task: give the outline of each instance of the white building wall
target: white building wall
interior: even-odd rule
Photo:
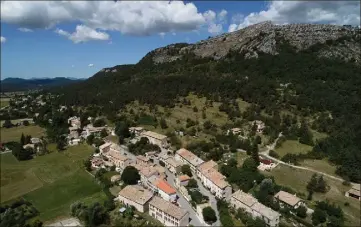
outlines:
[[[122,196],[118,196],[118,200],[124,204],[125,205],[130,206],[134,206],[138,211],[143,213],[144,212],[147,210],[148,202],[144,205],[144,206],[134,202],[135,201],[132,201]]]
[[[171,202],[175,200],[176,200],[176,193],[170,194],[167,193],[163,191],[158,189],[158,194],[159,192],[160,197],[167,201]]]
[[[187,212],[181,219],[177,219],[167,214],[151,205],[149,205],[149,215],[156,219],[162,223],[166,226],[188,226],[189,224],[189,213]]]

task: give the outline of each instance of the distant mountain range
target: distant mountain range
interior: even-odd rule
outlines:
[[[84,80],[86,79],[59,77],[55,77],[57,78],[33,78],[29,79],[15,78],[7,78],[3,80],[1,80],[1,92],[5,92],[22,91],[36,89],[43,89],[53,87],[57,87],[76,83]]]

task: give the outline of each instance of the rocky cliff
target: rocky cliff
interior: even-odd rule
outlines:
[[[234,32],[228,33],[201,41],[194,44],[175,44],[157,49],[149,53],[146,57],[150,57],[154,63],[159,63],[170,62],[180,58],[187,53],[191,53],[201,58],[208,57],[219,59],[223,58],[231,51],[236,51],[244,54],[245,58],[257,58],[259,53],[264,53],[277,55],[279,44],[287,43],[298,51],[305,50],[317,44],[325,44],[321,50],[317,50],[319,56],[326,57],[336,57],[348,61],[360,62],[360,29],[345,26],[329,25],[301,24],[279,25],[275,25],[270,22],[265,22],[256,24]]]

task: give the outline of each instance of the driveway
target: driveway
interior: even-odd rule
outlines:
[[[209,197],[209,202],[211,205],[211,207],[215,210],[217,218],[217,221],[211,225],[214,226],[221,226],[219,215],[219,212],[217,206],[217,202],[215,197],[209,190],[205,188],[199,179],[195,176],[194,175],[194,180],[195,178],[198,184],[199,189],[202,194]]]

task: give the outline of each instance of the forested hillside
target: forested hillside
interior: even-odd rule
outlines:
[[[192,92],[199,96],[204,96],[208,99],[224,103],[223,108],[228,115],[240,115],[232,107],[233,100],[240,98],[257,106],[258,110],[252,117],[256,119],[260,117],[258,113],[263,110],[271,116],[276,117],[280,110],[287,110],[299,116],[313,118],[312,127],[318,131],[327,133],[329,137],[316,143],[314,151],[329,157],[331,161],[338,165],[337,174],[356,182],[361,182],[361,121],[361,88],[360,65],[352,61],[345,61],[341,59],[320,57],[319,53],[325,50],[345,45],[349,42],[359,43],[359,36],[353,35],[333,39],[327,42],[315,44],[305,50],[298,50],[283,39],[277,39],[277,54],[273,55],[261,52],[257,53],[258,58],[247,58],[244,52],[237,50],[230,51],[225,57],[218,59],[211,57],[200,58],[192,52],[184,52],[181,58],[174,59],[170,62],[155,64],[153,60],[155,52],[148,54],[136,65],[117,66],[109,69],[102,70],[86,81],[55,91],[61,94],[59,102],[63,104],[85,106],[95,104],[103,107],[104,114],[109,115],[113,114],[130,102],[136,100],[142,103],[172,107],[179,97],[183,97]],[[172,47],[169,51],[177,51],[188,44],[179,44]]]

